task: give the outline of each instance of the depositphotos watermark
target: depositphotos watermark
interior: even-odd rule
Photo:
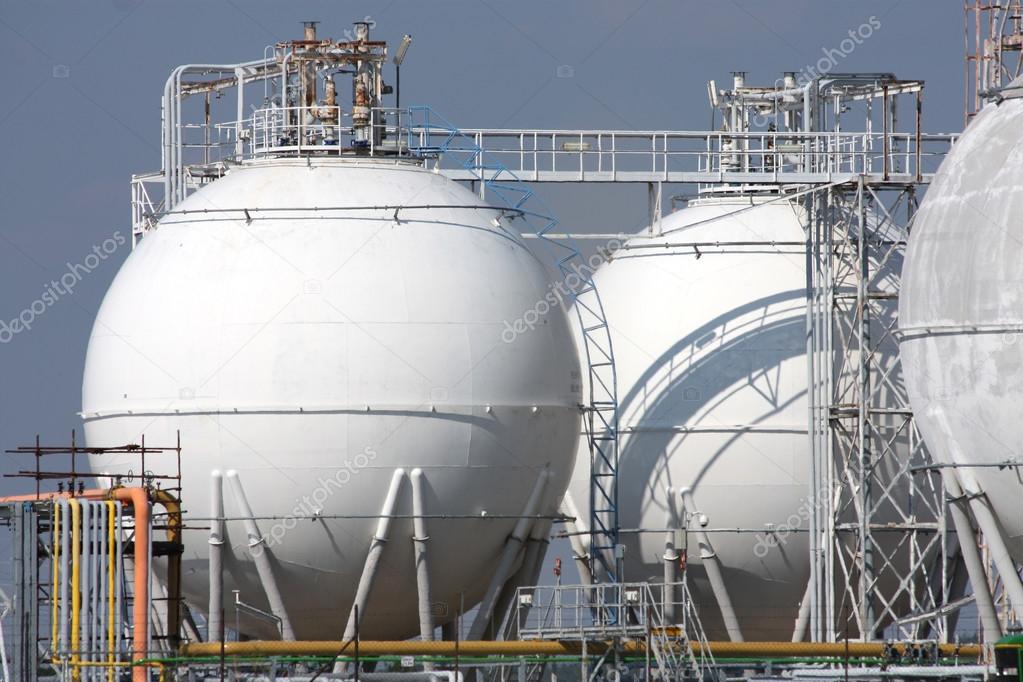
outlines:
[[[584,264],[574,263],[565,277],[548,285],[549,291],[534,305],[513,322],[504,321],[505,328],[502,332],[501,339],[506,343],[513,343],[518,336],[528,331],[533,331],[550,311],[560,305],[592,277],[593,273],[605,262],[610,261],[613,256],[623,245],[619,239],[611,239],[586,260]]]
[[[812,496],[804,499],[796,511],[789,515],[782,524],[764,533],[757,533],[756,538],[756,544],[753,549],[754,555],[758,558],[764,558],[772,549],[785,544],[790,535],[800,530],[807,521],[813,516],[815,508],[820,505],[815,504],[815,498]]]
[[[66,271],[57,279],[50,281],[39,296],[27,306],[15,317],[8,320],[0,320],[0,344],[9,343],[17,334],[31,329],[36,320],[63,297],[72,294],[78,283],[95,270],[110,256],[128,241],[120,231],[115,231],[112,236],[92,248],[92,252],[85,256],[81,263],[66,263]]]
[[[317,486],[308,494],[296,499],[296,504],[289,514],[272,525],[265,536],[266,547],[271,547],[280,544],[287,533],[298,525],[301,520],[306,519],[314,520],[320,517],[326,501],[350,482],[377,457],[377,452],[371,447],[367,447],[350,459],[345,459],[331,477],[319,477]]]
[[[882,28],[882,22],[872,14],[868,19],[855,29],[851,29],[847,32],[848,37],[840,41],[837,47],[822,47],[823,56],[817,60],[814,64],[805,66],[796,76],[797,83],[801,86],[819,77],[832,73],[842,60],[850,56],[856,49],[873,36],[874,32]]]

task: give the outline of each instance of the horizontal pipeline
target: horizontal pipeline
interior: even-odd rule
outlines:
[[[359,654],[366,656],[392,655],[481,656],[548,656],[579,655],[583,651],[581,643],[539,640],[479,641],[423,641],[417,640],[395,641],[364,640],[359,642]],[[884,657],[887,645],[882,642],[793,643],[789,642],[737,642],[715,641],[708,643],[712,654],[717,657],[757,659],[777,657]],[[331,641],[252,641],[223,643],[226,656],[265,657],[293,655],[300,656],[352,656],[355,649],[353,642]],[[982,654],[981,646],[974,644],[942,644],[938,646],[940,656],[976,659]],[[221,655],[221,642],[187,643],[180,649],[183,657],[212,657]],[[609,645],[604,642],[587,643],[587,654],[601,654]],[[624,644],[625,651],[645,651],[645,646],[640,640]],[[905,653],[906,645],[894,644],[892,649]],[[693,643],[694,651],[700,651],[700,644]]]

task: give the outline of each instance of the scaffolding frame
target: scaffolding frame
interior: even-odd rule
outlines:
[[[859,639],[876,640],[889,627],[896,638],[950,640],[949,603],[960,596],[954,590],[958,559],[950,535],[944,490],[917,430],[901,375],[896,335],[900,263],[917,203],[918,183],[875,183],[862,176],[855,181],[827,187],[806,199],[808,222],[807,268],[809,292],[807,322],[812,494],[811,541],[810,638],[814,641],[837,641],[855,632]]]

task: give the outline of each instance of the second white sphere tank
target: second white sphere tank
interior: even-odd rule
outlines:
[[[906,259],[900,308],[901,349],[912,404],[925,441],[937,460],[953,465],[967,494],[983,494],[995,513],[1009,549],[1017,561],[1023,561],[1023,475],[1020,468],[998,468],[997,463],[1023,460],[1023,423],[1018,414],[1023,395],[1023,221],[1023,78],[1018,79],[1002,92],[1003,100],[985,107],[964,132],[942,164],[917,213]]]
[[[145,438],[150,445],[170,445],[180,429],[186,522],[183,588],[191,607],[206,610],[208,579],[207,522],[188,523],[188,518],[209,516],[210,471],[237,471],[273,556],[274,574],[298,638],[335,639],[341,637],[394,470],[421,468],[425,474],[429,567],[436,624],[451,620],[463,600],[467,609],[481,598],[512,528],[538,478],[550,474],[538,513],[553,513],[570,476],[579,428],[578,362],[565,316],[558,308],[543,316],[534,332],[506,342],[503,330],[544,298],[547,274],[514,234],[471,191],[413,164],[297,159],[247,163],[192,195],[144,238],[122,267],[102,304],[90,339],[83,388],[83,410],[89,446],[115,446]],[[404,481],[360,634],[368,638],[399,639],[419,634],[410,484]],[[225,484],[227,528],[225,606],[233,615],[233,589],[248,603],[268,609],[251,557],[238,499]],[[104,470],[138,472],[138,460],[93,463]],[[153,456],[146,467],[161,474],[173,469],[173,461]],[[251,621],[242,630],[270,637]]]
[[[662,581],[663,532],[632,532],[636,529],[663,529],[670,526],[665,488],[692,487],[696,507],[707,516],[707,530],[735,529],[740,532],[710,532],[745,639],[789,640],[808,577],[808,454],[806,381],[805,258],[800,247],[732,246],[709,249],[698,260],[691,249],[671,246],[682,242],[803,242],[804,234],[795,205],[777,201],[738,213],[763,200],[725,197],[699,200],[662,219],[662,231],[693,226],[659,238],[639,234],[594,276],[611,329],[617,370],[621,436],[619,493],[622,540],[626,546],[626,580]],[[710,638],[727,638],[694,542],[690,539],[689,576]],[[569,491],[584,520],[588,519],[589,458],[583,441]],[[762,531],[771,525],[794,527],[779,543]]]

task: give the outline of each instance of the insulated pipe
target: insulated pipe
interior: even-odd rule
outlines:
[[[545,468],[539,475],[520,517],[506,543],[497,569],[493,575],[483,600],[480,604],[476,617],[468,633],[468,639],[480,639],[485,631],[493,614],[497,599],[501,588],[508,578],[516,558],[534,522],[531,517],[535,514],[541,500],[543,492],[551,475],[549,470]]]
[[[356,613],[360,623],[365,618],[366,607],[376,574],[378,565],[384,546],[388,540],[391,518],[394,514],[399,492],[405,477],[405,470],[398,467],[393,473],[391,481],[371,543],[357,589],[355,599],[344,633],[344,640],[349,641],[354,638],[356,629]]]
[[[229,470],[226,475],[235,494],[237,503],[247,531],[249,553],[253,560],[272,613],[281,620],[282,639],[287,640],[295,640],[295,635],[274,577],[266,546],[247,499],[237,471]]]
[[[427,549],[428,536],[425,517],[424,474],[420,468],[414,468],[411,473],[413,515],[415,560],[418,594],[418,603],[421,639],[428,641],[434,639],[434,624],[432,612],[431,590]]]
[[[209,534],[209,596],[207,618],[207,641],[219,641],[222,633],[222,617],[223,601],[222,597],[223,583],[223,546],[224,542],[223,525],[224,512],[222,474],[218,469],[210,473],[211,478],[210,515],[212,519]]]
[[[797,657],[826,657],[840,659],[847,657],[884,657],[889,647],[901,655],[907,652],[903,643],[865,642],[740,642],[708,641],[709,650],[714,656],[724,658],[767,659]],[[457,652],[463,656],[579,656],[583,650],[581,641],[530,640],[485,641],[464,640],[457,642]],[[347,643],[339,641],[313,641],[285,642],[270,640],[263,641],[225,642],[224,651],[227,656],[266,657],[290,655],[334,657]],[[418,640],[384,641],[361,640],[360,655],[373,656],[395,655],[454,656],[456,652],[456,641],[424,641]],[[939,656],[975,659],[983,654],[983,646],[975,644],[938,644]],[[187,658],[220,656],[221,643],[186,643],[181,649],[181,655]],[[620,641],[622,652],[631,653],[646,651],[644,640]],[[603,653],[610,646],[611,642],[586,642],[587,655]],[[702,651],[701,643],[693,641],[689,644],[694,652]]]
[[[720,611],[730,639],[734,642],[744,642],[738,621],[731,602],[723,576],[720,561],[707,534],[698,528],[692,529],[699,545],[702,564],[705,570]],[[695,512],[696,508],[691,488],[683,487],[679,492],[685,509]]]

